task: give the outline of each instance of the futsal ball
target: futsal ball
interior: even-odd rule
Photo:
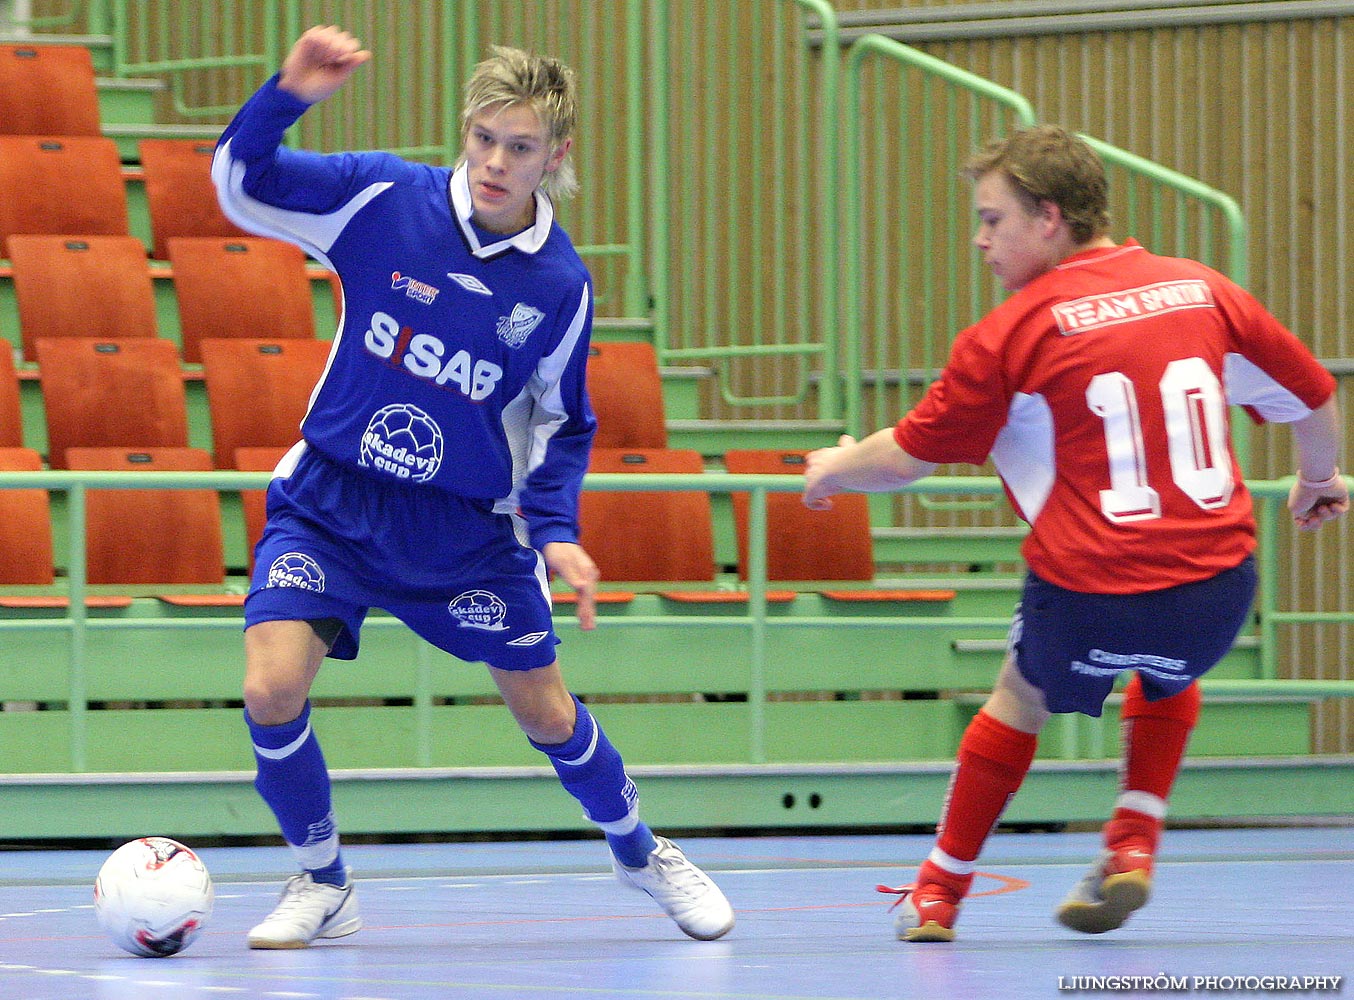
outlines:
[[[214,888],[207,868],[194,852],[176,840],[155,836],[131,841],[116,849],[101,866],[94,887],[95,911],[99,924],[117,946],[139,957],[169,957],[187,948],[203,929],[213,910]]]

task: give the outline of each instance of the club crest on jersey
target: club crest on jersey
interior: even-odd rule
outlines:
[[[465,273],[447,272],[447,276],[452,279],[464,289],[473,293],[492,297],[492,291],[479,279],[471,274]]]
[[[500,341],[512,348],[520,348],[530,335],[540,324],[544,318],[544,313],[519,301],[514,307],[510,315],[501,317],[497,321],[496,333]]]
[[[291,588],[320,593],[325,591],[325,575],[319,564],[311,557],[301,552],[289,552],[278,556],[268,568],[267,587]]]
[[[398,290],[403,289],[407,297],[423,304],[431,304],[441,290],[431,285],[395,271],[392,275],[392,290]]]
[[[362,436],[358,464],[389,474],[398,479],[420,483],[429,481],[435,476],[443,461],[444,441],[442,431],[425,411],[410,404],[399,403],[383,407],[374,414]]]
[[[504,621],[507,611],[506,604],[493,593],[483,590],[472,590],[459,595],[448,604],[448,612],[458,621],[458,627],[493,632],[506,630],[507,626]]]

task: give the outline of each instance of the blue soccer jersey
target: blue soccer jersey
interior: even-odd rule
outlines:
[[[492,501],[495,512],[522,512],[534,547],[577,539],[577,499],[595,426],[584,383],[592,314],[591,278],[543,193],[537,191],[535,224],[512,238],[488,234],[474,226],[466,171],[414,163],[384,152],[321,154],[282,147],[283,134],[309,106],[277,88],[275,76],[244,105],[220,140],[211,170],[225,214],[246,230],[297,244],[338,275],[344,304],[330,357],[300,429],[306,442],[332,460],[380,479],[441,489],[465,498]]]

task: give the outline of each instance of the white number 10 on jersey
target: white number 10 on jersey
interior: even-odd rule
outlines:
[[[1170,362],[1159,384],[1167,432],[1170,464],[1175,485],[1203,509],[1217,509],[1229,503],[1234,487],[1232,463],[1227,443],[1226,401],[1219,380],[1202,358],[1194,357]],[[1085,392],[1089,408],[1103,420],[1112,486],[1100,492],[1101,509],[1108,521],[1120,523],[1161,517],[1160,493],[1147,482],[1146,458],[1135,384],[1122,372],[1109,372],[1093,377]]]

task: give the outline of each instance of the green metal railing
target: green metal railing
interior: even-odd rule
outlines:
[[[460,84],[491,41],[552,51],[580,69],[586,121],[622,126],[584,130],[575,152],[582,184],[579,219],[562,215],[595,272],[599,317],[624,321],[653,340],[663,364],[709,363],[717,379],[711,414],[816,417],[860,434],[893,418],[939,367],[953,335],[1001,299],[965,244],[970,217],[955,172],[969,152],[993,135],[1036,120],[1025,97],[911,47],[871,34],[843,49],[838,16],[829,0],[753,0],[692,10],[638,0],[604,5],[578,0],[525,4],[486,0],[411,1],[397,5],[351,0],[339,12],[322,0],[261,0],[204,6],[170,0],[72,0],[66,15],[43,18],[43,26],[107,28],[117,75],[163,77],[177,115],[220,123],[280,63],[291,40],[307,25],[339,18],[378,51],[361,84],[305,116],[291,140],[315,149],[385,148],[410,157],[450,163],[459,153]],[[1188,178],[1092,138],[1123,183],[1112,183],[1123,228],[1161,252],[1197,257],[1246,282],[1245,226],[1233,200]],[[739,200],[730,193],[751,178],[776,197]],[[739,37],[738,47],[702,44],[712,30]]]
[[[850,433],[860,434],[906,408],[906,389],[893,396],[886,378],[876,378],[868,422],[863,379],[848,377],[856,373],[911,372],[914,385],[924,384],[938,371],[953,333],[977,320],[1000,299],[964,236],[971,224],[967,205],[956,196],[960,169],[970,153],[991,138],[1037,122],[1035,110],[1024,96],[909,46],[876,34],[855,41],[846,53],[843,83],[845,220],[844,239],[846,419]],[[1247,282],[1246,226],[1235,200],[1196,180],[1090,136],[1083,136],[1106,162],[1117,227],[1162,254],[1191,257],[1222,270],[1243,286]],[[896,256],[887,252],[890,242],[902,248]],[[882,331],[899,334],[896,345]]]
[[[860,38],[847,51],[843,76],[845,256],[843,262],[846,395],[845,415],[848,432],[858,437],[904,410],[903,398],[890,395],[887,379],[876,377],[869,423],[865,407],[863,371],[938,371],[944,346],[958,329],[976,320],[995,300],[989,287],[975,278],[960,241],[970,214],[957,198],[959,167],[984,136],[1033,125],[1036,117],[1023,96],[920,51],[876,34]],[[869,114],[863,107],[867,83],[890,96],[877,98]],[[901,247],[896,256],[887,251],[891,244]],[[960,121],[970,123],[961,138]]]
[[[1117,167],[1126,178],[1122,200],[1127,229],[1156,252],[1192,258],[1220,270],[1243,287],[1248,284],[1247,227],[1238,202],[1226,194],[1185,175],[1084,133],[1081,137],[1098,152],[1111,174],[1111,191],[1117,190],[1112,176]],[[1150,184],[1146,191],[1138,181]]]
[[[109,20],[106,0],[69,0],[64,4],[44,3],[41,12],[31,12],[26,16],[19,16],[17,11],[7,9],[7,4],[0,2],[0,13],[8,16],[0,18],[0,22],[7,22],[22,31],[61,32],[82,30],[92,34],[107,34]]]
[[[571,225],[578,251],[595,264],[599,312],[635,317],[637,327],[648,326],[646,271],[655,249],[645,244],[648,115],[641,96],[646,79],[646,4],[641,0],[603,7],[579,2],[576,16],[542,19],[518,4],[486,4],[478,0],[392,5],[366,0],[352,0],[342,13],[343,23],[376,52],[359,82],[308,113],[288,135],[288,143],[319,150],[381,148],[412,159],[449,164],[459,156],[461,87],[491,41],[550,51],[578,66],[586,84],[582,97],[593,119],[614,120],[614,91],[628,95],[622,130],[581,135],[574,156],[579,162],[586,216]],[[166,80],[173,114],[190,121],[222,126],[247,95],[278,68],[292,41],[311,23],[331,23],[338,14],[321,0],[263,0],[204,8],[171,0],[105,0],[111,6],[114,70],[119,76],[155,76]],[[653,18],[666,20],[666,6],[659,5]],[[570,204],[558,206],[567,221]]]
[[[836,279],[840,249],[837,235],[839,214],[837,17],[827,0],[783,0],[776,10],[800,9],[800,18],[773,31],[748,30],[748,46],[737,53],[738,66],[703,65],[696,78],[707,81],[705,102],[690,127],[715,156],[703,169],[687,163],[676,183],[671,175],[673,150],[656,145],[666,198],[660,205],[696,205],[704,246],[690,245],[672,250],[672,266],[691,279],[676,287],[668,284],[665,253],[654,257],[658,309],[655,342],[664,361],[708,361],[714,364],[721,401],[734,407],[799,406],[810,401],[814,365],[821,374],[815,406],[822,419],[840,418],[839,329]],[[797,218],[792,225],[765,198],[753,198],[745,214],[730,212],[729,188],[754,177],[784,205],[794,205]],[[755,360],[777,390],[751,392],[735,384],[734,369],[744,360]],[[816,62],[805,41],[810,23],[818,25],[827,42]],[[708,266],[711,250],[728,279]],[[767,74],[741,71],[748,64],[767,66]],[[726,79],[735,96],[720,92],[716,81]],[[785,267],[786,260],[803,260],[806,268]],[[730,134],[726,121],[736,115],[739,127]]]
[[[698,475],[652,474],[647,475],[595,474],[586,477],[585,489],[600,491],[692,491],[714,493],[747,492],[750,498],[747,614],[740,616],[601,616],[599,628],[689,628],[695,626],[745,630],[750,637],[748,701],[751,721],[748,759],[753,765],[766,762],[767,638],[769,630],[785,626],[844,630],[884,626],[904,631],[922,628],[1005,628],[1010,618],[941,616],[930,617],[868,616],[848,617],[770,616],[767,595],[767,496],[772,493],[800,492],[803,477],[711,473]],[[85,514],[88,489],[208,489],[233,491],[263,488],[268,474],[227,471],[199,473],[46,471],[42,472],[0,472],[0,487],[58,491],[67,494],[69,563],[64,594],[69,602],[65,618],[0,620],[0,631],[66,631],[69,641],[69,709],[71,725],[70,765],[73,772],[86,770],[87,644],[90,632],[123,629],[153,630],[239,628],[239,618],[145,619],[90,619],[87,609]],[[1255,612],[1259,627],[1261,666],[1259,679],[1226,682],[1228,692],[1314,697],[1354,696],[1354,681],[1280,679],[1276,659],[1276,629],[1282,624],[1347,623],[1354,621],[1354,612],[1325,613],[1278,608],[1276,580],[1280,558],[1276,529],[1292,479],[1247,483],[1257,502],[1261,530],[1258,563],[1261,584]],[[419,729],[419,760],[431,760],[432,659],[425,652],[419,659],[415,703]],[[907,487],[906,493],[1000,495],[1000,482],[992,477],[933,477]]]

